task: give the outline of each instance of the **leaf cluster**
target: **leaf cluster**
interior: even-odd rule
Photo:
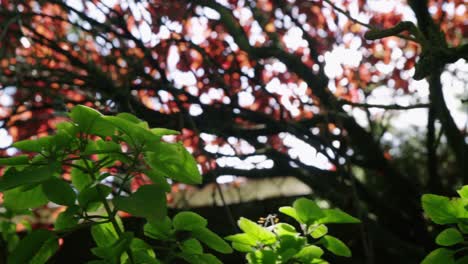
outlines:
[[[279,208],[280,212],[294,218],[298,223],[302,230],[298,232],[295,227],[286,223],[277,223],[274,220],[270,226],[262,226],[252,221],[242,217],[238,222],[239,227],[244,233],[237,234],[226,237],[226,240],[232,241],[232,246],[235,250],[246,253],[246,258],[248,262],[253,264],[262,263],[274,264],[301,263],[328,263],[324,258],[325,249],[337,256],[351,257],[351,252],[347,245],[337,238],[328,234],[328,228],[325,224],[331,224],[360,223],[359,220],[338,209],[321,209],[314,201],[304,198],[300,198],[295,201],[292,207],[288,206]]]
[[[438,234],[435,240],[436,244],[443,247],[434,250],[427,255],[422,262],[422,264],[434,264],[438,263],[459,264],[468,263],[467,245],[466,236],[468,232],[468,185],[458,190],[459,197],[449,198],[449,197],[432,194],[424,194],[422,197],[422,205],[425,213],[430,220],[439,225],[448,225],[445,229]]]

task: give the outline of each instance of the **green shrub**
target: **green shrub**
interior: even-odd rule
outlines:
[[[342,241],[335,237],[327,234],[328,230],[327,224],[360,223],[360,221],[338,209],[322,209],[314,202],[305,198],[300,198],[293,203],[293,207],[281,207],[278,211],[295,219],[301,227],[301,231],[299,233],[295,227],[286,223],[276,223],[274,215],[261,220],[265,226],[261,226],[245,218],[241,218],[238,222],[239,227],[244,233],[229,236],[224,239],[232,241],[232,246],[235,250],[246,253],[247,262],[252,264],[269,263],[273,264],[278,263],[328,263],[323,259],[324,249],[338,256],[351,257],[351,251]]]
[[[422,197],[422,206],[424,211],[428,218],[432,220],[435,224],[448,226],[438,234],[435,240],[436,244],[443,247],[434,250],[427,255],[422,262],[422,264],[437,264],[441,263],[448,264],[461,264],[468,263],[468,249],[465,237],[468,233],[468,185],[457,191],[460,197],[456,197],[450,198],[443,196],[431,194],[424,194]]]
[[[8,244],[8,263],[45,263],[59,249],[59,238],[81,227],[91,226],[91,233],[97,247],[90,249],[99,260],[89,262],[94,264],[115,263],[171,263],[176,258],[183,259],[190,263],[221,263],[214,255],[205,253],[202,244],[220,253],[229,253],[233,251],[226,242],[207,228],[207,222],[203,217],[191,212],[181,212],[171,220],[167,215],[166,193],[171,191],[167,179],[189,184],[199,184],[202,179],[196,163],[190,154],[180,143],[168,143],[161,141],[161,136],[177,134],[176,131],[156,128],[150,129],[147,124],[129,113],[122,113],[115,116],[105,116],[90,108],[83,106],[75,106],[70,113],[71,122],[58,123],[56,134],[32,140],[26,140],[14,143],[14,147],[30,154],[0,159],[0,165],[7,167],[0,181],[0,192],[3,192],[5,212],[0,226],[3,238]],[[30,209],[42,206],[50,202],[65,206],[66,210],[59,214],[52,230],[40,229],[31,231],[20,241],[16,233],[16,224],[11,220],[15,215],[30,214]],[[124,229],[117,211],[123,211],[146,219],[147,223],[144,228],[145,240],[135,237],[134,233]],[[126,193],[124,189],[135,175],[146,175],[153,183],[139,187],[134,193]],[[166,259],[160,259],[150,242],[154,238],[169,245],[165,250]],[[71,183],[61,178],[67,167],[71,175]],[[121,168],[122,173],[113,173],[110,168]],[[115,184],[104,184],[110,181]]]
[[[168,179],[187,184],[199,184],[202,179],[194,159],[180,143],[168,143],[161,140],[162,136],[178,134],[177,131],[149,127],[147,123],[128,113],[122,113],[115,116],[105,116],[90,108],[80,105],[73,108],[69,114],[71,121],[58,124],[55,135],[17,142],[12,146],[28,154],[0,159],[0,166],[6,167],[0,181],[0,190],[3,194],[4,206],[0,228],[3,240],[7,242],[8,263],[45,263],[58,251],[60,238],[81,228],[90,226],[92,238],[97,246],[90,251],[97,257],[89,264],[105,264],[118,263],[141,264],[173,263],[177,259],[194,264],[215,264],[221,262],[215,255],[204,252],[204,246],[223,254],[230,254],[233,250],[222,238],[207,228],[207,220],[198,214],[188,211],[178,213],[171,219],[167,214],[166,193],[170,191]],[[321,209],[311,200],[302,198],[295,201],[292,207],[281,207],[279,211],[292,217],[301,225],[302,235],[290,224],[272,222],[272,226],[261,226],[245,218],[239,219],[239,226],[245,233],[225,237],[236,250],[247,253],[246,257],[249,263],[326,263],[322,258],[324,248],[338,256],[351,257],[351,252],[345,244],[335,237],[327,235],[328,229],[325,224],[338,223],[359,223],[359,220],[337,209]],[[15,216],[31,214],[31,210],[45,205],[50,202],[63,206],[65,210],[59,214],[52,230],[28,228],[28,233],[21,241],[16,232]],[[138,237],[131,231],[125,229],[117,211],[123,211],[146,220],[143,237]],[[143,174],[153,183],[140,186],[134,193],[128,190],[129,180]],[[68,181],[61,177],[68,171],[72,180]],[[268,224],[272,219],[265,219]]]

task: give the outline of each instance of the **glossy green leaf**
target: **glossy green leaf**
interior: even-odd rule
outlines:
[[[70,122],[61,122],[56,125],[57,129],[57,133],[63,133],[67,134],[71,137],[77,137],[79,130],[78,126],[74,123]]]
[[[57,251],[58,247],[58,240],[52,232],[42,229],[34,231],[21,240],[18,245],[8,258],[8,264],[29,263],[44,263]]]
[[[200,256],[199,257],[200,263],[196,263],[199,264],[223,264],[217,257],[211,254],[204,254]]]
[[[190,184],[197,184],[201,183],[202,179],[195,160],[189,152],[185,149],[183,145],[179,143],[175,144],[159,142],[157,152],[145,152],[145,158],[148,164],[156,171],[162,175],[180,182]]]
[[[52,178],[54,174],[58,171],[59,167],[54,164],[38,166],[28,166],[22,170],[18,170],[13,167],[8,169],[3,176],[0,181],[0,192],[1,192],[20,186],[30,184],[40,183]]]
[[[425,257],[421,263],[422,264],[455,264],[454,256],[455,252],[455,251],[444,248],[439,248],[431,252]]]
[[[435,195],[431,194],[424,194],[422,197],[422,204],[424,211],[431,220],[437,224],[446,224],[457,223],[457,208],[451,203],[450,199],[444,196]]]
[[[232,253],[232,250],[230,246],[220,237],[216,234],[210,230],[204,227],[200,227],[192,230],[192,235],[197,239],[212,249],[221,253],[227,254]]]
[[[268,245],[276,242],[276,237],[274,233],[261,226],[254,222],[246,218],[242,217],[238,220],[238,224],[241,230],[253,237],[254,237],[263,243]]]
[[[46,241],[45,242],[40,249],[29,263],[32,264],[40,264],[47,263],[47,260],[53,256],[58,250],[59,248],[59,244],[57,238],[54,237]]]
[[[258,251],[251,252],[247,254],[247,259],[249,262],[249,264],[276,264],[277,257],[276,253],[270,250],[256,250]]]
[[[230,241],[247,245],[251,246],[255,246],[257,245],[259,241],[254,237],[246,233],[241,233],[239,234],[231,235],[224,238],[229,241]]]
[[[327,235],[326,235],[320,239],[321,244],[328,250],[334,254],[338,256],[349,257],[352,255],[350,250],[342,241],[335,237]]]
[[[103,223],[91,226],[91,232],[93,239],[98,247],[104,247],[109,245],[115,242],[119,239],[119,237],[112,223],[108,222],[107,223]]]
[[[438,245],[445,246],[451,246],[460,243],[464,241],[462,234],[455,228],[448,228],[439,233],[439,234],[436,238],[436,242]]]
[[[158,136],[173,135],[179,135],[180,133],[179,131],[171,130],[172,129],[160,128],[152,128],[150,131],[154,134]]]
[[[458,229],[462,232],[460,233],[467,234],[468,234],[468,223],[465,223],[465,221],[459,221],[457,224]]]
[[[180,248],[182,251],[182,252],[190,254],[201,254],[203,253],[203,249],[202,246],[198,240],[193,238],[191,238],[186,240],[181,243]]]
[[[79,204],[83,209],[88,210],[94,210],[95,204],[99,204],[103,202],[103,199],[107,197],[110,193],[112,189],[108,186],[107,186],[100,184],[95,186],[83,189],[78,195],[78,200]]]
[[[339,209],[323,209],[322,211],[325,216],[317,220],[316,223],[322,224],[335,223],[341,224],[348,223],[360,223],[362,222],[358,219],[344,212]]]
[[[144,241],[144,240],[137,238],[133,238],[130,245],[130,249],[134,252],[140,251],[144,251],[150,256],[154,258],[155,258],[155,254],[151,246]]]
[[[103,118],[108,121],[114,125],[121,132],[128,137],[128,143],[133,146],[139,148],[143,146],[148,145],[152,146],[159,142],[160,138],[155,135],[148,130],[138,125],[131,121],[121,118],[117,116],[107,116]]]
[[[42,183],[43,192],[45,193],[49,200],[57,204],[71,206],[75,204],[76,194],[68,183],[62,180],[57,178],[53,178]]]
[[[27,155],[18,155],[20,156],[16,156],[7,158],[0,158],[0,166],[6,166],[4,165],[11,166],[21,165],[25,165],[29,164],[29,156]]]
[[[306,246],[307,246],[306,240],[304,237],[285,235],[280,238],[279,245],[277,252],[280,256],[281,255],[282,259],[289,259],[291,258],[302,249]]]
[[[293,207],[296,211],[297,215],[301,221],[302,223],[309,224],[313,222],[314,220],[319,219],[325,217],[325,215],[322,211],[317,205],[314,201],[304,198],[299,198],[293,203]]]
[[[280,207],[279,210],[280,212],[293,218],[300,223],[301,223],[301,220],[300,220],[298,215],[296,211],[293,207],[287,206],[283,206],[285,207]]]
[[[36,185],[35,187],[25,190],[21,187],[9,190],[4,192],[4,206],[9,209],[14,211],[18,211],[31,208],[35,208],[47,204],[48,200],[47,196],[44,193],[40,185]]]
[[[77,105],[72,109],[70,113],[70,117],[78,126],[79,131],[89,134],[97,135],[102,137],[109,136],[113,135],[115,130],[113,125],[108,122],[103,118],[102,114],[92,108],[81,105]]]
[[[328,229],[325,225],[321,224],[315,224],[317,225],[313,225],[309,226],[308,231],[308,232],[313,238],[317,239],[327,234],[328,233]]]
[[[275,225],[275,231],[278,236],[295,236],[299,235],[297,232],[297,231],[294,226],[284,223],[279,223]]]
[[[173,225],[175,229],[175,230],[179,230],[192,231],[193,229],[206,227],[207,225],[207,220],[201,216],[193,212],[187,211],[183,211],[185,212],[178,212],[173,219]]]
[[[23,151],[40,153],[41,152],[46,151],[50,149],[52,144],[52,140],[53,136],[46,136],[37,139],[31,140],[24,140],[15,142],[12,146]]]
[[[78,191],[81,191],[93,183],[93,180],[91,176],[80,169],[76,167],[72,167],[71,173],[71,177],[72,183]],[[73,162],[73,164],[80,167],[85,168],[85,162],[82,160],[77,160]]]
[[[139,123],[143,122],[143,121],[134,115],[129,113],[123,112],[125,113],[120,113],[116,115],[116,117],[129,121],[135,124],[139,124]]]
[[[104,246],[98,246],[100,247],[92,248],[91,250],[93,254],[104,259],[110,260],[113,263],[119,263],[120,258],[123,253],[128,249],[133,238],[133,234],[129,232],[124,232],[118,239],[118,240],[111,244],[109,243],[108,245]]]
[[[157,221],[165,218],[167,214],[166,197],[166,193],[158,186],[153,184],[141,186],[136,192],[132,194],[128,197],[118,197],[114,198],[113,202],[116,207],[120,210],[127,212],[135,216],[145,217],[150,221]]]
[[[141,239],[137,238],[133,238],[130,245],[130,248],[132,252],[133,260],[133,264],[160,264],[160,263],[156,258],[156,256],[151,246]],[[131,264],[131,263],[128,258],[128,254],[124,254],[121,260],[122,263],[126,263]]]
[[[296,254],[294,256],[295,259],[298,259],[302,261],[302,263],[310,263],[313,259],[320,258],[324,253],[324,251],[319,247],[314,245],[310,245],[305,247],[304,247]]]
[[[463,186],[460,190],[457,190],[457,194],[458,193],[460,197],[468,199],[468,185]]]
[[[236,250],[237,251],[241,252],[246,253],[254,251],[254,247],[249,245],[237,242],[232,242],[232,248]]]
[[[148,222],[148,223],[144,225],[144,234],[149,237],[156,239],[164,240],[168,239],[171,235],[172,222],[171,222],[170,218],[166,216],[162,221],[156,221]]]

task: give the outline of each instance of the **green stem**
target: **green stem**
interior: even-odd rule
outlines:
[[[103,204],[109,220],[114,228],[120,239],[121,237],[123,232],[118,224],[116,219],[115,216],[115,212],[111,208],[106,198],[99,187],[100,186],[96,186],[96,189],[99,196]],[[91,169],[86,159],[82,159],[86,167],[88,173],[92,178],[94,181],[96,180],[95,171]],[[128,255],[130,263],[135,263],[133,257],[132,253],[130,249],[127,249],[126,251]]]

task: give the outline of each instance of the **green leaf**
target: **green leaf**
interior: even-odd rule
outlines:
[[[204,254],[200,256],[199,257],[200,263],[196,263],[199,264],[223,264],[217,257],[211,254]]]
[[[285,235],[281,237],[280,238],[280,242],[279,247],[277,251],[278,254],[280,254],[283,260],[289,259],[291,258],[303,248],[307,245],[306,238],[299,236],[295,236]]]
[[[78,126],[79,131],[89,134],[94,134],[103,137],[108,136],[112,136],[115,130],[113,126],[103,118],[102,114],[92,108],[81,105],[76,105],[78,106],[73,107],[70,113],[70,117]]]
[[[92,253],[95,255],[104,259],[110,260],[113,263],[119,263],[120,258],[123,253],[128,249],[133,238],[133,233],[128,232],[124,232],[118,239],[118,240],[111,244],[107,244],[106,246],[101,246],[94,248],[91,249]]]
[[[255,249],[252,246],[245,244],[237,242],[232,242],[232,248],[240,252],[246,253],[251,252]]]
[[[468,185],[463,186],[460,190],[457,190],[457,194],[458,193],[460,197],[464,198],[468,198]]]
[[[113,223],[107,222],[109,223],[103,223],[91,226],[91,232],[92,236],[98,247],[104,247],[109,245],[115,242],[119,239],[119,237],[115,229],[112,224]]]
[[[253,237],[254,237],[263,243],[267,245],[272,244],[276,242],[276,237],[274,233],[261,226],[254,222],[246,218],[242,217],[238,220],[238,224],[241,230]]]
[[[173,225],[175,229],[175,230],[179,230],[192,231],[193,229],[206,227],[207,225],[207,220],[201,216],[193,212],[188,211],[184,211],[177,214],[173,219]]]
[[[23,191],[22,187],[15,188],[4,192],[4,205],[5,207],[14,211],[18,211],[27,209],[34,208],[44,205],[48,202],[47,196],[43,192],[42,187],[38,185],[33,188]]]
[[[327,235],[326,235],[320,239],[320,241],[327,250],[338,256],[349,257],[352,255],[350,250],[342,241],[335,237]]]
[[[61,122],[56,125],[57,129],[57,133],[62,133],[67,134],[71,137],[76,139],[78,132],[79,134],[79,130],[77,125],[71,122]]]
[[[293,207],[287,206],[283,206],[285,207],[280,207],[279,210],[280,212],[293,218],[297,221],[297,222],[302,223],[296,211]]]
[[[113,124],[117,129],[128,137],[128,143],[133,146],[139,148],[146,145],[149,146],[154,146],[160,141],[160,137],[155,135],[148,130],[138,125],[133,122],[117,116],[107,116],[103,118]]]
[[[307,224],[311,224],[314,220],[319,219],[323,217],[325,217],[325,215],[322,211],[317,205],[314,201],[304,198],[299,198],[293,203],[293,207],[296,211],[297,215],[301,221],[303,223]]]
[[[310,227],[309,225],[308,232],[314,239],[317,239],[327,234],[328,233],[328,229],[325,225],[321,224],[312,225]]]
[[[451,246],[460,243],[464,241],[462,234],[455,228],[448,228],[439,233],[439,234],[436,238],[436,242],[438,245],[445,246]]]
[[[186,240],[181,243],[180,248],[182,251],[182,252],[190,254],[201,254],[203,253],[203,249],[202,246],[198,240],[193,238],[191,238]]]
[[[320,247],[313,245],[308,245],[310,246],[303,247],[298,253],[294,255],[294,258],[298,259],[302,261],[302,263],[310,263],[313,259],[320,258],[324,253],[324,252]]]
[[[171,230],[172,224],[170,218],[166,216],[163,221],[156,221],[148,222],[148,223],[144,225],[144,234],[149,237],[156,239],[164,240],[168,239],[171,235]]]
[[[182,144],[178,143],[177,144],[171,143],[159,142],[157,152],[145,152],[145,159],[150,166],[156,171],[162,175],[180,182],[190,184],[198,184],[202,182],[202,178],[198,169],[197,164],[191,154],[186,150]]]
[[[180,133],[179,131],[171,130],[172,129],[160,128],[152,128],[151,131],[154,134],[158,136],[172,135],[179,135]]]
[[[0,192],[1,192],[23,185],[39,183],[43,182],[53,177],[53,176],[59,169],[54,162],[54,164],[39,166],[28,166],[22,170],[18,170],[13,167],[8,169],[0,181]]]
[[[284,223],[279,223],[275,225],[275,231],[278,236],[296,236],[300,234],[298,233],[294,226]]]
[[[232,253],[232,250],[230,246],[220,237],[216,234],[210,230],[204,227],[200,227],[192,230],[192,235],[200,241],[212,249],[221,253],[228,254]]]
[[[54,224],[55,231],[56,230],[63,230],[70,229],[74,227],[78,224],[78,218],[74,215],[79,212],[79,207],[77,206],[71,206],[73,207],[69,207],[64,211],[59,214]]]
[[[78,200],[80,207],[81,207],[85,210],[94,210],[96,205],[94,204],[101,204],[103,201],[111,191],[112,190],[109,186],[105,186],[105,185],[100,184],[98,185],[83,189],[78,195]]]
[[[113,202],[116,207],[120,210],[127,212],[135,216],[145,217],[150,221],[157,221],[165,218],[167,214],[167,204],[166,195],[165,191],[160,188],[157,185],[151,184],[141,186],[136,192],[132,194],[128,197],[118,197],[114,198]]]
[[[249,264],[275,264],[277,259],[277,254],[274,252],[270,250],[256,250],[258,251],[248,253],[247,255],[247,259],[249,262]]]
[[[457,223],[457,226],[460,231],[464,234],[468,234],[468,224],[463,222],[464,221],[459,221],[461,222]]]
[[[133,264],[161,264],[161,262],[147,252],[141,251],[137,251],[133,253],[133,257],[134,261]],[[126,264],[130,264],[132,263],[127,260],[128,261],[124,263]]]
[[[59,248],[58,240],[54,237],[46,241],[45,242],[40,249],[29,263],[32,264],[40,264],[47,263],[47,260],[55,254]]]
[[[29,152],[34,152],[38,153],[49,150],[51,148],[53,136],[47,136],[32,140],[24,140],[15,142],[12,146],[18,149]]]
[[[60,179],[54,178],[49,180],[42,183],[42,187],[44,192],[49,200],[57,204],[62,205],[71,206],[75,204],[76,197],[75,193],[69,184]]]
[[[146,176],[148,176],[154,184],[158,185],[163,190],[166,192],[170,192],[171,188],[171,187],[166,178],[161,174],[154,170],[148,170],[144,172]]]
[[[141,239],[137,238],[133,238],[131,242],[130,247],[133,256],[134,264],[160,264],[160,263],[156,258],[155,254],[151,246]],[[122,257],[121,263],[130,263],[128,260],[128,255],[126,254]]]
[[[71,174],[72,183],[76,188],[79,191],[81,191],[93,183],[93,179],[92,179],[91,175],[88,174],[84,172],[80,169],[76,167],[72,167]],[[82,167],[86,167],[85,165],[85,161],[83,160],[77,160],[73,162],[74,165]]]
[[[457,223],[457,208],[451,203],[449,198],[442,196],[430,194],[424,194],[422,197],[422,206],[424,211],[431,220],[437,224],[446,224]]]
[[[0,166],[6,166],[4,165],[10,166],[25,165],[29,164],[29,156],[27,155],[18,155],[20,156],[16,156],[7,158],[0,158]]]
[[[427,255],[421,263],[422,264],[455,264],[454,257],[455,251],[443,248],[438,248]]]
[[[251,236],[248,234],[244,233],[240,233],[240,234],[231,235],[224,238],[229,241],[230,241],[247,245],[251,246],[255,246],[258,244],[256,238]]]
[[[42,229],[34,231],[21,240],[18,245],[8,258],[8,264],[29,263],[44,263],[57,251],[58,247],[58,242],[55,236],[52,232]]]
[[[358,219],[344,212],[339,209],[323,209],[322,211],[325,216],[317,220],[316,223],[322,224],[335,223],[360,223],[362,222]]]
[[[129,121],[135,124],[140,124],[138,123],[144,122],[134,115],[129,113],[124,112],[116,115],[116,117]]]

